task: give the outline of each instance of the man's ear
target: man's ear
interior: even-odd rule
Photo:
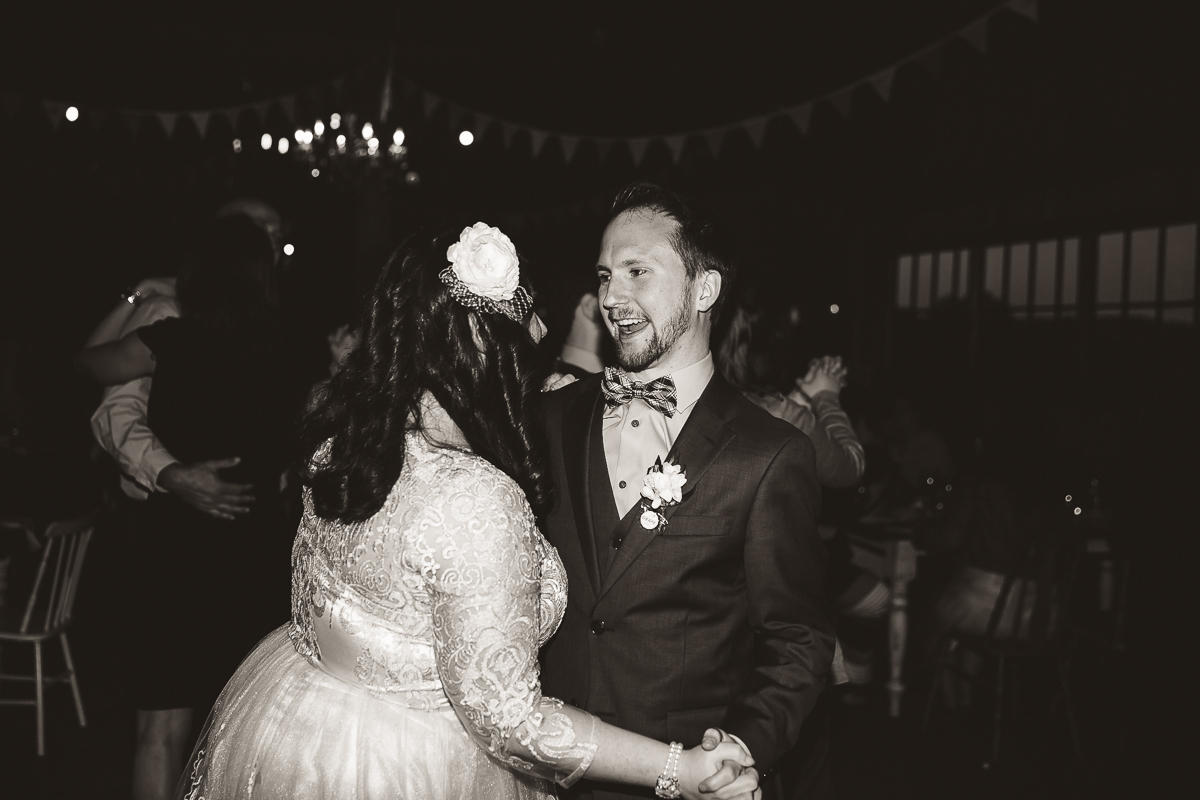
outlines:
[[[719,298],[722,287],[722,277],[720,273],[714,270],[708,270],[699,278],[700,289],[697,299],[697,311],[702,312],[709,312]]]

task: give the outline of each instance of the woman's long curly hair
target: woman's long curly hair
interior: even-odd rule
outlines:
[[[318,516],[348,523],[368,519],[382,508],[404,465],[406,431],[422,428],[420,400],[428,390],[461,430],[472,451],[517,481],[537,515],[544,513],[550,491],[532,408],[537,389],[535,343],[525,326],[499,314],[472,311],[454,299],[437,274],[447,266],[446,251],[455,236],[414,236],[404,243],[385,265],[370,295],[364,317],[360,344],[306,413],[302,422],[300,444],[307,463],[302,471]],[[333,440],[328,460],[316,466],[312,458],[326,440]]]

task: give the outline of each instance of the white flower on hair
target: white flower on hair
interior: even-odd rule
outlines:
[[[447,257],[451,263],[454,275],[474,293],[495,301],[507,301],[513,298],[519,283],[519,261],[515,247],[511,241],[503,232],[482,222],[478,222],[463,230],[458,241],[447,250]]]

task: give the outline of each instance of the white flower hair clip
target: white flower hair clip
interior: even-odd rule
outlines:
[[[533,302],[529,292],[519,285],[519,261],[515,247],[509,238],[501,231],[482,222],[478,222],[463,230],[458,241],[447,249],[447,258],[452,263],[439,274],[440,280],[447,285],[457,301],[475,310],[502,314],[521,324],[532,308]]]

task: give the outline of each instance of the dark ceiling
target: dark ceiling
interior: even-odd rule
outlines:
[[[214,1],[189,4],[123,1],[104,3],[28,3],[10,16],[3,56],[7,88],[26,94],[103,106],[168,110],[226,106],[285,93],[384,62],[393,46],[399,72],[433,91],[484,112],[538,127],[589,134],[647,134],[713,125],[800,102],[871,73],[947,35],[996,5],[996,0],[828,0],[824,2],[588,0],[511,3],[458,0],[418,3],[354,0],[344,3]]]

